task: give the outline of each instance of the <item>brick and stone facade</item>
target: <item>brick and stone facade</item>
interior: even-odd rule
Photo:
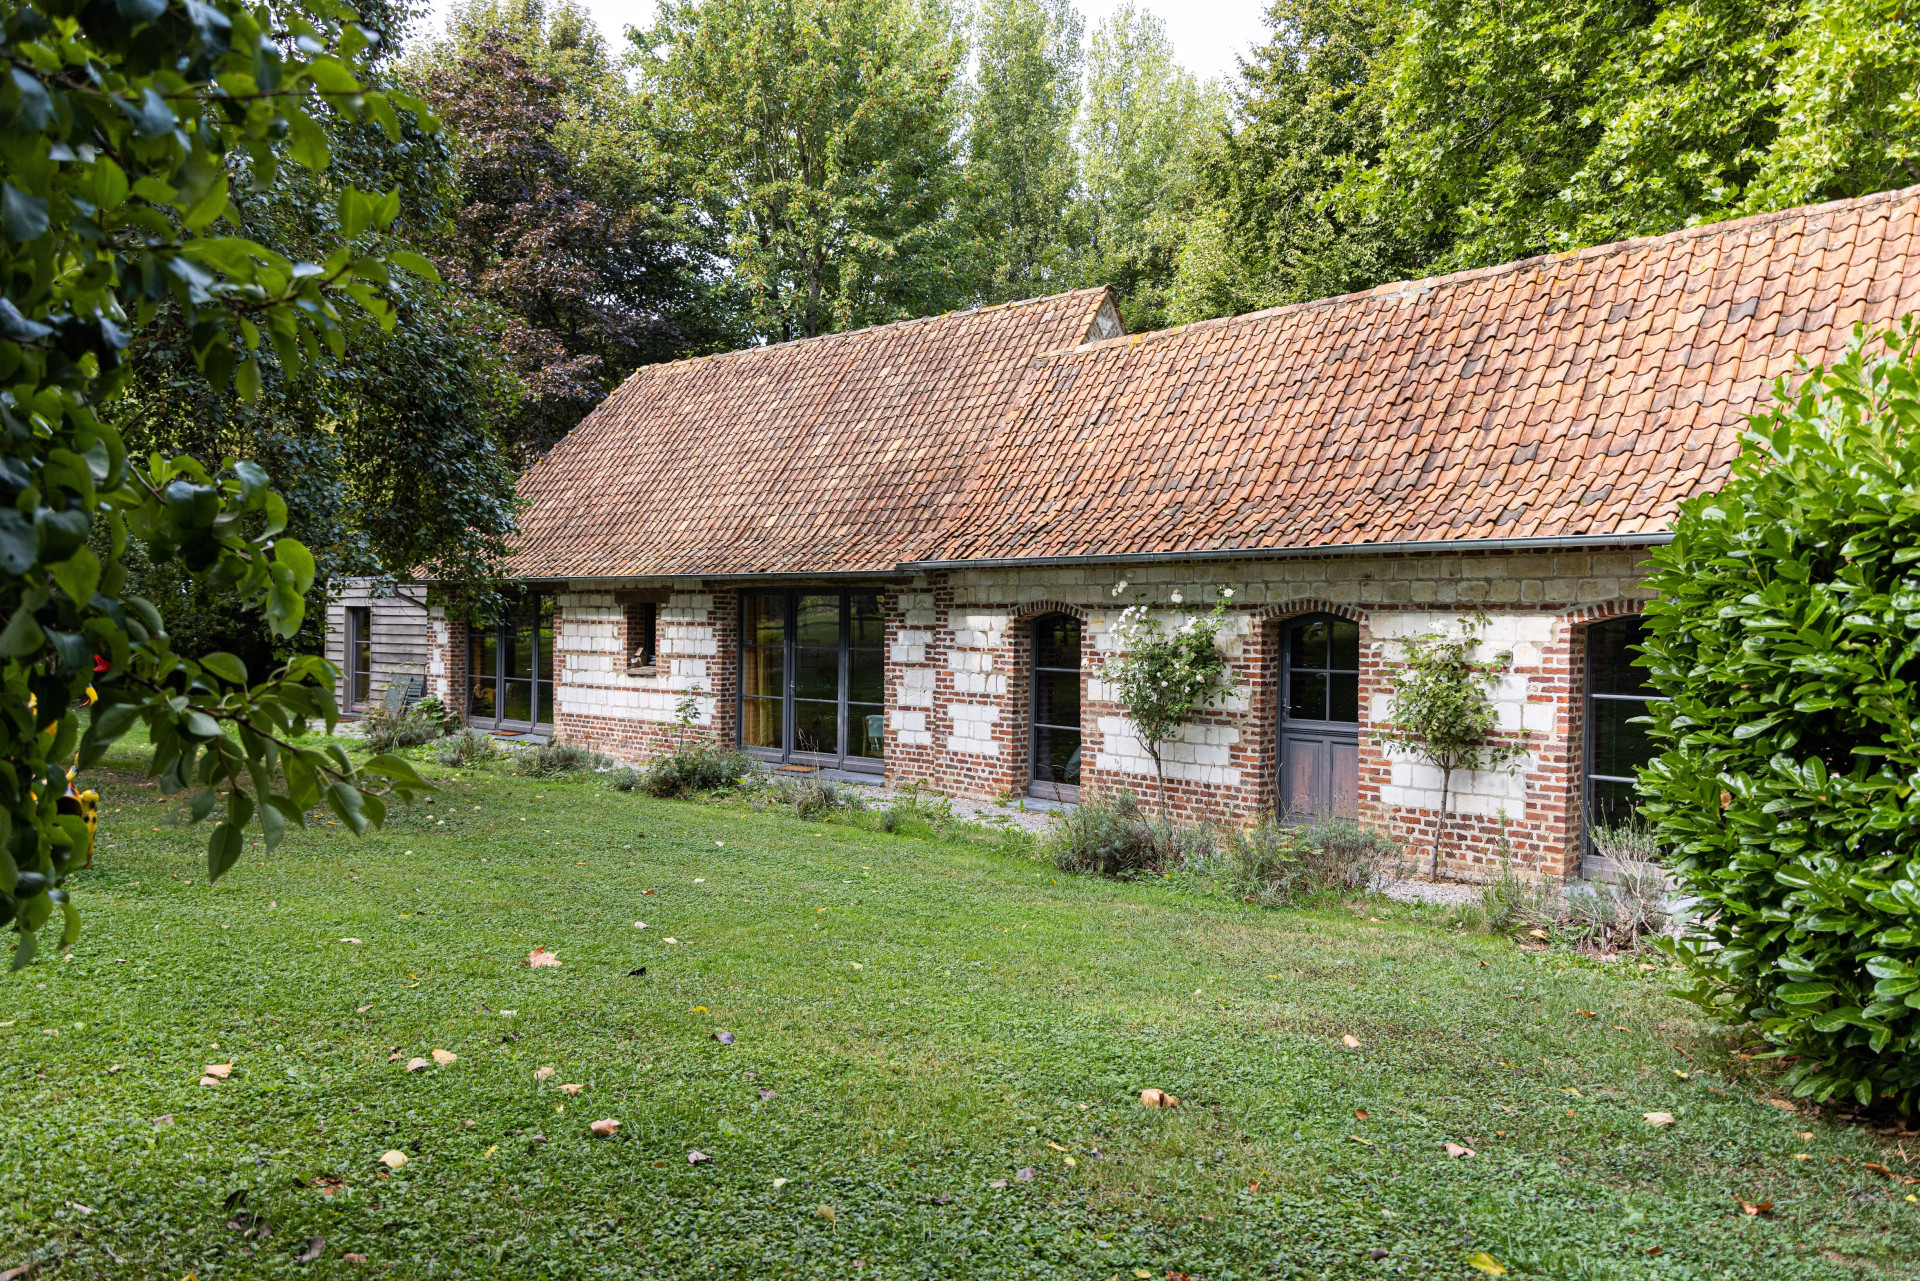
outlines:
[[[1147,799],[1158,793],[1154,764],[1101,676],[1123,605],[1146,602],[1171,626],[1233,588],[1224,640],[1234,687],[1162,746],[1168,810],[1183,821],[1249,825],[1274,815],[1279,772],[1280,637],[1285,622],[1312,613],[1354,619],[1361,638],[1360,819],[1401,839],[1413,857],[1430,854],[1440,803],[1439,772],[1383,748],[1373,730],[1387,719],[1395,664],[1405,639],[1422,632],[1456,630],[1475,612],[1485,612],[1481,654],[1511,653],[1510,669],[1494,692],[1500,732],[1522,742],[1526,753],[1511,770],[1455,775],[1450,787],[1446,873],[1486,878],[1504,857],[1524,871],[1559,877],[1577,872],[1581,846],[1586,624],[1640,609],[1642,548],[1170,563],[1115,567],[956,570],[860,585],[883,590],[886,612],[886,782],[978,799],[1016,799],[1027,791],[1032,620],[1067,612],[1082,621],[1082,785],[1087,793],[1128,787]],[[641,763],[685,741],[737,744],[740,584],[684,580],[663,586],[556,585],[555,734],[622,759]],[[659,604],[659,662],[652,672],[628,669],[627,605],[639,597]],[[463,673],[466,655],[445,626],[437,630],[432,672]]]

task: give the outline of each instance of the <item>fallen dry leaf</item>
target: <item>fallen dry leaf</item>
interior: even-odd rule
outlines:
[[[434,1062],[442,1066],[450,1065],[458,1060],[458,1054],[442,1049],[434,1049],[431,1056]]]
[[[1342,1035],[1341,1042],[1345,1047],[1352,1049],[1357,1049],[1361,1047],[1361,1042],[1351,1034]]]
[[[362,939],[351,937],[342,937],[337,941],[344,944],[353,944],[357,945],[362,943]]]
[[[154,1128],[163,1128],[172,1126],[174,1122],[174,1118],[173,1114],[162,1114],[151,1119],[151,1123]]]
[[[1373,1141],[1358,1135],[1348,1135],[1351,1141],[1370,1147],[1375,1147],[1376,1145]]]
[[[692,1150],[687,1153],[687,1158],[690,1165],[693,1165],[710,1161],[711,1159],[709,1155],[697,1150]]]
[[[1643,1113],[1643,1119],[1649,1124],[1657,1128],[1674,1124],[1677,1118],[1673,1114],[1663,1111],[1655,1111]]]
[[[543,1066],[534,1073],[536,1080],[545,1080],[556,1074],[556,1069],[551,1066]]]
[[[367,1256],[362,1253],[357,1253],[351,1252],[342,1254],[342,1261],[349,1263],[363,1263],[367,1262]]]
[[[315,1236],[308,1241],[305,1251],[295,1257],[294,1261],[298,1263],[309,1263],[319,1259],[324,1249],[326,1242],[325,1238]]]
[[[992,1189],[1005,1189],[1008,1185],[1008,1180],[1003,1179],[989,1181],[988,1186]]]
[[[553,967],[559,967],[561,963],[556,955],[542,947],[536,946],[527,956],[527,965],[532,968]]]
[[[207,1087],[216,1087],[221,1083],[219,1078],[211,1076],[204,1076],[199,1079],[199,1085]]]
[[[390,1169],[397,1170],[405,1166],[408,1162],[408,1158],[405,1153],[398,1150],[387,1150],[379,1159],[380,1163],[386,1166]]]
[[[1045,1146],[1054,1151],[1064,1153],[1071,1150],[1053,1141],[1047,1141]]]
[[[1179,1099],[1161,1090],[1149,1087],[1141,1092],[1140,1101],[1143,1106],[1151,1108],[1172,1108],[1179,1106]]]
[[[1478,1251],[1468,1257],[1467,1262],[1470,1266],[1486,1275],[1498,1276],[1507,1274],[1507,1269],[1488,1253],[1484,1251]]]
[[[427,1059],[420,1057],[415,1057],[408,1060],[405,1066],[405,1072],[411,1073],[432,1066]]]
[[[1773,1207],[1773,1202],[1751,1203],[1742,1200],[1738,1202],[1744,1215],[1749,1216],[1757,1216],[1769,1213]]]
[[[1808,1161],[1813,1159],[1812,1155],[1808,1153],[1794,1153],[1791,1159],[1798,1161]]]
[[[365,1013],[372,1009],[371,1003],[356,1007],[355,1013]]]
[[[1464,1157],[1473,1157],[1477,1155],[1474,1150],[1454,1142],[1449,1141],[1444,1144],[1446,1153],[1449,1159],[1456,1159]]]
[[[1891,1172],[1888,1167],[1883,1164],[1876,1162],[1866,1162],[1862,1164],[1864,1169],[1886,1176],[1891,1177]]]
[[[562,1084],[557,1088],[570,1096],[577,1095],[584,1087],[582,1084],[574,1083]]]
[[[823,1203],[815,1209],[814,1216],[833,1223],[837,1223],[837,1214],[831,1205]]]
[[[1576,1011],[1581,1015],[1588,1018],[1594,1018],[1598,1016],[1594,1012],[1583,1009],[1580,1009]]]
[[[734,1034],[729,1031],[719,1031],[712,1034],[712,1039],[726,1046],[732,1046],[735,1042]]]
[[[230,1076],[233,1064],[229,1063],[207,1064],[203,1069],[204,1075],[224,1080]]]
[[[1790,1113],[1796,1113],[1800,1110],[1796,1104],[1788,1100],[1768,1098],[1763,1101],[1773,1106]]]
[[[597,1137],[610,1137],[618,1131],[621,1123],[617,1119],[606,1118],[591,1122],[588,1128],[591,1134]]]
[[[1014,1177],[1017,1181],[1028,1182],[1032,1181],[1035,1177],[1035,1170],[1031,1167],[1023,1167],[1016,1171]]]
[[[772,1186],[775,1191],[782,1189],[791,1181],[785,1177],[776,1177],[772,1182]]]
[[[1355,1118],[1363,1121],[1370,1119],[1370,1114],[1365,1108],[1355,1109],[1353,1113]]]
[[[308,1185],[311,1189],[319,1191],[322,1195],[329,1198],[340,1192],[344,1186],[344,1180],[334,1176],[317,1176]]]

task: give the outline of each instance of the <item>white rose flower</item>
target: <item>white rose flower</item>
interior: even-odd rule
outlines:
[[[1171,602],[1177,605],[1183,603],[1183,597],[1180,592],[1176,591],[1171,594],[1170,598]]]

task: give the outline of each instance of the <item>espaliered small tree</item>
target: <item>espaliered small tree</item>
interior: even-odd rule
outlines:
[[[1489,692],[1511,664],[1511,653],[1503,652],[1485,660],[1475,657],[1487,616],[1477,615],[1462,621],[1459,635],[1428,631],[1407,640],[1399,669],[1394,678],[1389,724],[1382,729],[1381,741],[1441,771],[1441,796],[1432,849],[1431,877],[1439,880],[1453,774],[1498,769],[1525,754],[1521,742],[1496,737],[1497,715]]]
[[[1793,1064],[1786,1078],[1797,1095],[1911,1109],[1920,1101],[1920,497],[1920,327],[1911,315],[1882,333],[1856,332],[1841,360],[1775,383],[1772,409],[1755,416],[1725,486],[1681,505],[1671,545],[1653,551],[1644,664],[1666,701],[1650,707],[1660,754],[1640,775],[1645,810],[1688,893],[1699,898],[1693,931],[1671,949],[1695,977],[1691,997],[1710,1011],[1748,1026]]]
[[[130,333],[171,303],[210,382],[257,394],[263,342],[291,375],[326,347],[338,354],[362,323],[391,324],[394,266],[430,279],[433,268],[417,255],[374,247],[398,208],[397,196],[337,189],[338,234],[322,262],[296,262],[253,241],[217,233],[220,222],[238,225],[230,183],[269,184],[284,157],[317,172],[330,161],[322,119],[335,114],[397,132],[396,109],[424,113],[415,103],[368,89],[358,70],[376,35],[333,0],[247,7],[234,0],[37,0],[5,9],[6,75],[0,79],[0,629],[0,923],[15,929],[14,969],[33,959],[38,932],[59,913],[64,947],[78,936],[79,916],[62,883],[91,845],[82,818],[59,811],[69,762],[87,766],[139,720],[153,740],[152,771],[167,794],[187,792],[193,820],[223,811],[206,849],[210,878],[233,867],[256,820],[268,848],[323,803],[356,832],[383,819],[382,791],[408,795],[424,785],[406,762],[384,755],[357,766],[337,747],[323,752],[298,742],[308,718],[334,723],[333,669],[315,656],[257,675],[231,654],[179,657],[153,604],[125,592],[125,555],[136,540],[152,564],[177,564],[225,598],[262,611],[276,636],[294,634],[315,572],[311,553],[282,534],[288,510],[261,467],[232,457],[208,465],[189,456],[131,459],[101,409],[126,383]],[[99,696],[90,718],[83,712],[90,685]]]
[[[1233,589],[1224,587],[1210,613],[1191,616],[1171,631],[1164,630],[1152,611],[1144,604],[1124,608],[1115,629],[1122,650],[1102,668],[1102,679],[1110,685],[1155,763],[1161,818],[1165,818],[1165,773],[1161,749],[1207,700],[1233,689],[1233,675],[1217,643]],[[1169,598],[1175,606],[1184,603],[1179,591]],[[1128,583],[1117,584],[1114,596],[1126,591]]]

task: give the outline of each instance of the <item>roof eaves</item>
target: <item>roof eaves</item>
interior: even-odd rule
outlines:
[[[1367,555],[1446,554],[1584,548],[1615,548],[1648,547],[1670,543],[1674,535],[1668,530],[1626,533],[1385,542],[1269,547],[1206,549],[1033,557],[933,559],[900,563],[896,568],[902,574],[967,569],[999,569],[1167,563],[1190,561],[1255,560]]]

